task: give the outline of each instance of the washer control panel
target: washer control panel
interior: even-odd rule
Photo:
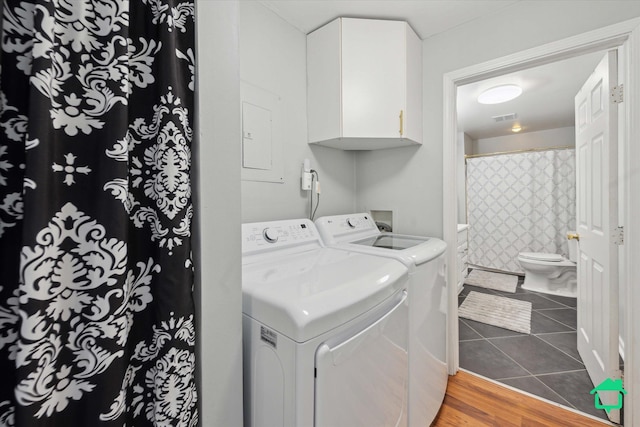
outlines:
[[[320,221],[322,225],[330,234],[335,235],[351,232],[357,232],[365,230],[378,230],[375,222],[368,213],[356,213],[358,214],[343,215],[321,218],[316,222]]]
[[[304,243],[320,241],[319,235],[314,224],[309,219],[301,219],[297,220],[289,220],[243,224],[242,227],[242,251],[245,253],[265,249],[281,249],[285,247]]]
[[[376,235],[380,233],[376,224],[371,215],[367,213],[355,213],[355,214],[321,217],[316,220],[316,225],[325,245],[330,245],[352,241],[358,239]]]
[[[344,221],[337,220],[337,224],[339,228],[347,228],[357,230],[372,228],[377,228],[375,224],[369,215],[365,214],[356,214],[348,216]]]

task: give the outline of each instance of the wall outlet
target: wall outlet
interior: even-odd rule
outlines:
[[[312,177],[310,163],[309,159],[304,159],[302,166],[301,177],[301,189],[304,191],[310,191],[312,184]]]
[[[303,172],[301,178],[301,189],[306,191],[310,191],[311,189],[312,175],[310,172]]]

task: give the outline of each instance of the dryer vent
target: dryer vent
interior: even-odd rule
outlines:
[[[517,113],[511,113],[507,114],[498,116],[493,116],[492,119],[494,119],[495,122],[501,122],[515,120],[517,117]]]
[[[370,212],[373,219],[378,227],[379,230],[383,232],[392,232],[393,226],[393,211],[389,210],[371,210]]]

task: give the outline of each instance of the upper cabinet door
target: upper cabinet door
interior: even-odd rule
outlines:
[[[400,127],[406,108],[406,23],[397,21],[354,19],[342,18],[342,81],[343,137],[400,138],[405,131]]]
[[[368,150],[420,144],[422,140],[422,74],[421,41],[406,22],[368,19],[339,18],[309,34],[307,39],[308,119],[309,142],[347,150]]]

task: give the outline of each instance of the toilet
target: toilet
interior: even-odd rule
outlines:
[[[525,278],[522,288],[532,291],[561,296],[577,298],[577,274],[576,265],[578,248],[576,239],[572,239],[568,241],[569,251],[569,259],[563,257],[562,255],[549,253],[538,253],[524,252],[520,253],[517,259],[522,268],[525,273]]]

